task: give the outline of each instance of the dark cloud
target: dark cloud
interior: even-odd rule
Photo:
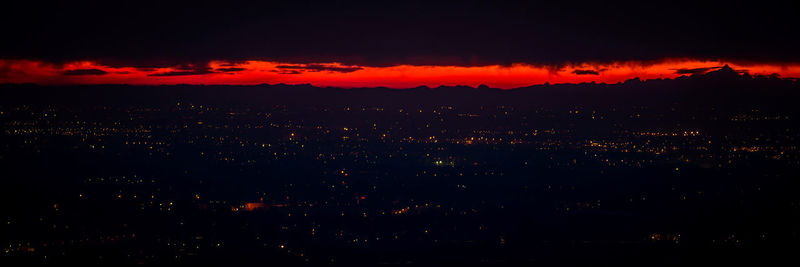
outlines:
[[[599,72],[594,70],[586,70],[580,69],[576,69],[572,71],[573,74],[580,75],[599,75]]]
[[[98,69],[75,69],[73,70],[66,70],[62,72],[62,75],[67,76],[74,76],[93,75],[103,75],[108,74],[108,72]]]
[[[197,75],[202,75],[215,73],[215,72],[208,70],[189,70],[185,71],[173,71],[157,73],[153,73],[146,75],[149,76],[176,76]]]
[[[175,76],[198,75],[203,75],[217,73],[210,68],[207,64],[185,64],[183,65],[175,66],[171,67],[173,71],[154,73],[147,74],[149,76]]]
[[[12,68],[11,64],[6,64],[2,62],[0,62],[0,78],[4,78],[8,77],[12,74],[24,74],[24,72],[16,69]]]
[[[280,74],[287,74],[291,75],[295,74],[299,74],[303,73],[297,70],[274,70],[270,72],[274,72]]]
[[[275,67],[280,69],[297,70],[303,70],[313,72],[320,72],[324,71],[329,72],[333,72],[348,73],[356,71],[363,69],[362,67],[354,66],[334,66],[318,64],[304,64],[300,65],[279,65]]]
[[[238,60],[234,61],[227,61],[220,64],[220,66],[225,67],[235,67],[241,64],[247,63],[246,62],[246,60]]]
[[[221,72],[237,72],[247,70],[244,68],[234,67],[230,67],[228,68],[222,68],[216,69],[216,71]]]
[[[304,1],[196,2],[189,4],[171,2],[111,1],[100,2],[66,1],[45,5],[32,1],[14,1],[3,8],[14,11],[0,16],[0,25],[16,25],[3,30],[4,42],[0,42],[0,58],[42,59],[46,61],[95,60],[107,65],[157,68],[188,64],[205,64],[212,60],[239,62],[246,60],[263,60],[299,63],[339,62],[346,65],[381,66],[404,64],[427,65],[479,65],[520,63],[541,64],[563,64],[574,62],[646,61],[667,58],[692,58],[714,60],[800,62],[800,37],[796,28],[800,10],[793,7],[791,1],[764,0],[756,4],[738,5],[725,1],[587,1],[562,3],[533,1],[412,1],[331,1],[312,3]]]
[[[709,71],[719,69],[723,67],[721,66],[716,66],[718,67],[714,67],[694,68],[686,68],[676,69],[675,73],[683,75],[688,74],[694,75],[695,74],[703,74]]]

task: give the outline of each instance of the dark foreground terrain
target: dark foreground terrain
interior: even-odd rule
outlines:
[[[232,266],[249,265],[548,265],[710,265],[743,264],[768,265],[794,261],[800,244],[800,125],[796,106],[798,82],[770,77],[745,77],[725,69],[702,76],[647,82],[634,80],[621,84],[553,85],[502,91],[486,88],[418,88],[406,91],[383,89],[340,89],[282,85],[242,87],[167,86],[160,87],[102,86],[82,88],[79,95],[63,93],[75,87],[41,87],[33,85],[1,85],[6,97],[0,109],[0,220],[0,264],[180,264]],[[313,92],[329,94],[327,98],[306,98]]]

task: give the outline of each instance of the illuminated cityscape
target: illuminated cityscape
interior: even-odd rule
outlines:
[[[179,101],[162,105],[3,105],[1,111],[4,196],[3,258],[31,263],[84,262],[130,264],[143,263],[206,263],[271,261],[287,264],[426,264],[440,262],[472,264],[586,263],[569,255],[607,253],[600,261],[614,262],[616,253],[639,253],[623,262],[634,263],[656,256],[666,263],[698,258],[709,250],[746,257],[797,242],[800,205],[797,180],[800,160],[796,111],[776,108],[761,109],[754,107],[725,109],[675,104],[657,108],[641,105],[539,107],[425,105],[238,106]]]

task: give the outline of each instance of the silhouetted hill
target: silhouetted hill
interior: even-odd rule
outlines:
[[[316,87],[309,84],[289,85],[285,84],[237,86],[231,85],[167,85],[157,86],[103,85],[43,86],[31,84],[0,84],[1,104],[56,104],[79,105],[132,104],[170,105],[179,101],[225,105],[329,105],[396,106],[461,105],[479,106],[502,105],[547,107],[578,105],[668,105],[680,104],[691,105],[723,105],[792,106],[800,93],[800,82],[793,79],[782,79],[775,76],[752,76],[746,73],[740,74],[727,65],[719,69],[707,73],[668,79],[643,80],[636,78],[615,84],[593,83],[569,84],[544,84],[505,90],[497,89],[482,85],[475,88],[467,86],[441,86],[433,88],[422,86],[408,89],[370,88],[357,88],[349,89],[326,87]]]

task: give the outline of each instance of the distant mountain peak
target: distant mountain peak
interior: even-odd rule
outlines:
[[[624,81],[624,84],[632,84],[637,83],[641,83],[643,82],[638,76],[631,79],[627,79],[629,80]]]
[[[717,70],[707,72],[704,76],[707,77],[717,79],[726,79],[741,78],[742,76],[735,70],[728,65],[727,64]]]
[[[726,63],[723,67],[718,70],[717,71],[717,72],[721,72],[736,73],[738,74],[736,71],[727,64]]]
[[[719,69],[715,71],[711,71],[713,72],[720,73],[728,73],[735,74],[739,75],[739,73],[727,64],[725,65]]]

